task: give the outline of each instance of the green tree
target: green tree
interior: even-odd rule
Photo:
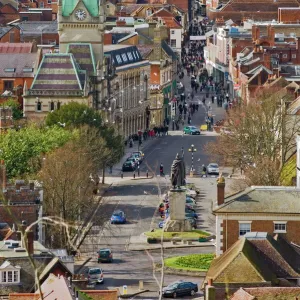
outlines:
[[[20,103],[16,100],[12,99],[7,99],[2,105],[5,107],[11,107],[12,109],[12,115],[14,120],[18,120],[22,118],[23,116],[23,111],[22,111]]]
[[[75,102],[71,102],[71,103],[61,106],[61,108],[52,112],[48,114],[45,120],[46,125],[49,126],[58,125],[63,126],[67,128],[72,128],[76,127],[77,128],[83,125],[87,125],[100,128],[102,125],[103,121],[100,113],[84,104],[82,104]]]
[[[74,132],[64,130],[63,128],[56,126],[45,128],[38,128],[32,124],[31,126],[18,130],[10,130],[5,134],[0,136],[0,158],[5,161],[8,177],[14,177],[32,173],[37,171],[35,167],[30,163],[32,159],[39,158],[41,154],[46,153],[54,149],[63,146],[68,141],[74,137]]]

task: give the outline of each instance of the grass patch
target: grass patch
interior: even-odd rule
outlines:
[[[168,267],[181,270],[194,271],[207,271],[209,268],[213,259],[214,259],[214,254],[191,254],[193,255],[181,256],[173,257],[165,259],[164,262],[166,267]]]
[[[210,234],[204,231],[198,230],[193,230],[189,232],[163,232],[163,237],[167,239],[170,239],[175,237],[182,238],[202,238],[210,236]],[[162,234],[162,229],[155,229],[155,231],[153,232],[145,232],[145,235],[148,237],[160,239]]]

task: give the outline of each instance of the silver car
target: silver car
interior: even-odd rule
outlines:
[[[89,268],[88,271],[88,279],[89,283],[103,283],[104,281],[103,272],[101,268]]]
[[[217,163],[210,163],[207,167],[207,173],[210,174],[215,174],[219,175],[219,167]]]

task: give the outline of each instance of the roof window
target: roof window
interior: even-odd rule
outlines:
[[[116,57],[118,64],[122,63],[122,59],[121,59],[120,55],[116,55]]]
[[[5,68],[4,71],[7,72],[15,72],[16,69],[14,68]]]
[[[24,68],[23,71],[24,73],[33,72],[33,68]]]
[[[127,52],[127,55],[130,61],[134,60],[133,59],[132,53],[131,52]]]
[[[125,53],[123,53],[122,56],[123,61],[126,62],[128,61],[127,57]]]

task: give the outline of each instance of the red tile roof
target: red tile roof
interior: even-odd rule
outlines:
[[[32,47],[33,43],[0,43],[0,53],[31,53],[32,51]]]
[[[179,29],[183,27],[178,23],[176,19],[172,17],[162,17],[162,19],[164,22],[166,26],[166,27],[174,29]]]
[[[174,5],[186,12],[188,11],[188,0],[167,0],[167,3],[173,5]]]

